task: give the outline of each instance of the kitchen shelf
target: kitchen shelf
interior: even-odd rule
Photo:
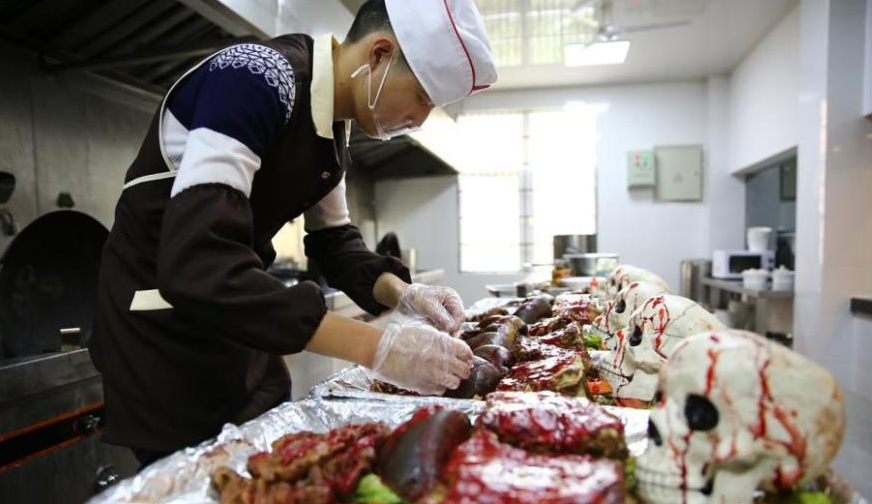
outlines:
[[[778,299],[792,299],[794,296],[793,291],[779,291],[768,289],[763,290],[749,289],[744,288],[741,280],[724,280],[707,277],[702,280],[703,285],[729,292],[744,295],[755,298]]]
[[[761,334],[782,334],[788,336],[792,334],[793,305],[794,291],[779,291],[767,289],[760,290],[744,288],[742,280],[724,280],[707,277],[702,279],[702,284],[711,309],[726,308],[730,305],[723,294],[728,293],[742,296],[743,300],[753,306],[753,325],[750,329]],[[772,327],[774,319],[776,327]]]

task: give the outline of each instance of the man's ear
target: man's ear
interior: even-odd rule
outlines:
[[[368,62],[371,68],[375,69],[378,64],[385,58],[389,58],[393,51],[397,50],[397,43],[389,38],[381,36],[375,39],[371,44],[368,57]]]

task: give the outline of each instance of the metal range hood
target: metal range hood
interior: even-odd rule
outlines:
[[[94,78],[121,86],[130,91],[131,99],[146,103],[146,110],[153,110],[169,87],[184,71],[202,58],[226,46],[242,42],[268,39],[276,29],[275,21],[281,8],[278,3],[231,0],[13,0],[0,2],[0,39],[37,53],[43,71],[57,75]],[[404,137],[385,142],[369,139],[357,128],[352,133],[352,156],[360,171],[375,179],[412,176],[456,174],[455,170],[412,138]],[[347,5],[350,10],[357,5]]]
[[[131,88],[160,97],[182,72],[199,59],[230,44],[266,38],[266,34],[238,17],[231,23],[232,14],[223,9],[223,18],[219,17],[217,7],[209,2],[199,2],[171,0],[97,0],[84,2],[73,0],[15,0],[0,3],[0,39],[28,48],[38,54],[42,68],[47,72],[63,75],[83,71]]]
[[[383,179],[430,176],[448,176],[457,175],[457,171],[450,165],[415,139],[407,135],[384,141],[369,138],[358,126],[352,125],[350,151],[355,164],[354,170],[362,173],[375,180]]]

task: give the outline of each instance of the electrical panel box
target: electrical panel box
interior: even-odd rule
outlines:
[[[686,146],[665,146],[655,147],[655,154],[657,170],[657,180],[655,190],[655,198],[660,201],[702,201],[703,187],[702,183],[703,165],[703,149],[701,145],[688,145]]]
[[[628,188],[638,188],[653,187],[656,181],[655,162],[655,157],[653,152],[649,151],[632,151],[628,153],[627,166],[627,182]]]

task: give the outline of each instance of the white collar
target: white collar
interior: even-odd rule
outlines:
[[[311,88],[311,103],[312,119],[318,136],[327,139],[333,139],[334,107],[334,87],[335,79],[333,65],[333,51],[339,44],[338,40],[330,33],[314,37],[313,56],[313,64]],[[346,132],[346,146],[350,138],[350,120],[346,120],[345,128]]]

